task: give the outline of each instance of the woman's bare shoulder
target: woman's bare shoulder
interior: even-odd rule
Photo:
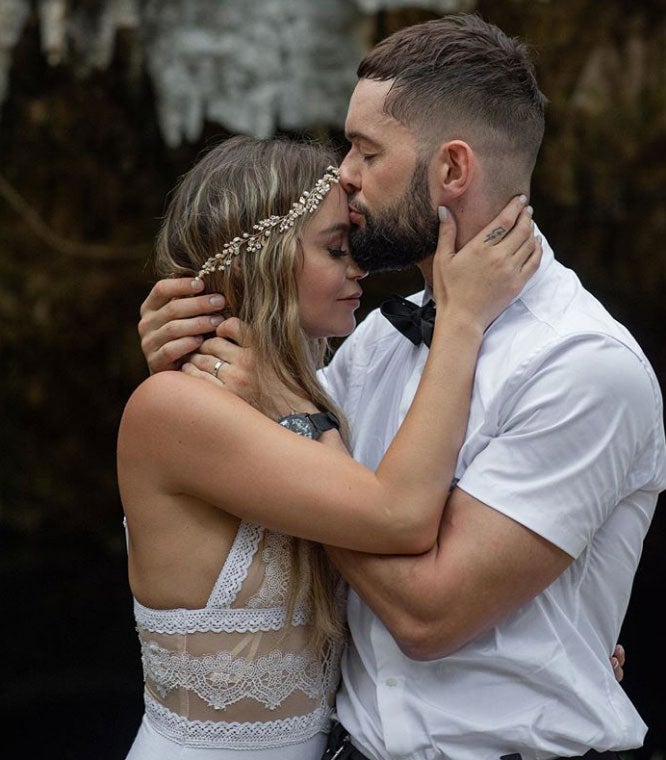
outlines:
[[[163,371],[146,378],[133,392],[126,404],[120,428],[126,427],[139,428],[148,432],[154,432],[168,425],[171,431],[180,424],[186,424],[195,420],[200,416],[236,415],[243,414],[243,407],[252,408],[222,387],[178,371]]]

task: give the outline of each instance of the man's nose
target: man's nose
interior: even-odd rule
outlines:
[[[346,193],[351,196],[360,189],[360,184],[358,180],[358,174],[355,170],[355,166],[353,154],[353,148],[346,155],[339,167],[340,173],[340,184]]]

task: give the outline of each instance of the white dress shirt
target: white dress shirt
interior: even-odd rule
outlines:
[[[637,343],[582,286],[575,274],[558,263],[545,240],[541,266],[524,290],[487,330],[478,361],[467,433],[455,470],[459,488],[554,543],[575,559],[568,569],[542,593],[483,635],[450,656],[431,662],[415,662],[403,655],[382,623],[352,591],[348,607],[352,640],[343,659],[343,679],[337,702],[337,714],[360,750],[374,760],[405,759],[497,760],[502,755],[518,751],[527,760],[584,754],[590,747],[602,751],[640,747],[647,728],[614,676],[609,661],[623,621],[643,543],[660,491],[666,488],[666,456],[661,395],[655,375]],[[325,384],[351,420],[354,458],[375,469],[413,399],[427,355],[426,346],[416,347],[374,310],[344,343],[322,374]],[[423,293],[411,298],[419,304]]]

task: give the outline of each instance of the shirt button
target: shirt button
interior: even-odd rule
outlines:
[[[387,686],[392,688],[397,686],[399,684],[398,683],[397,679],[393,678],[389,678],[385,680],[386,686]]]

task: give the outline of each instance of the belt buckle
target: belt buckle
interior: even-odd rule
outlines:
[[[346,734],[344,737],[340,746],[337,750],[328,760],[337,760],[337,758],[341,758],[342,754],[347,748],[347,746],[350,741],[350,735]]]

